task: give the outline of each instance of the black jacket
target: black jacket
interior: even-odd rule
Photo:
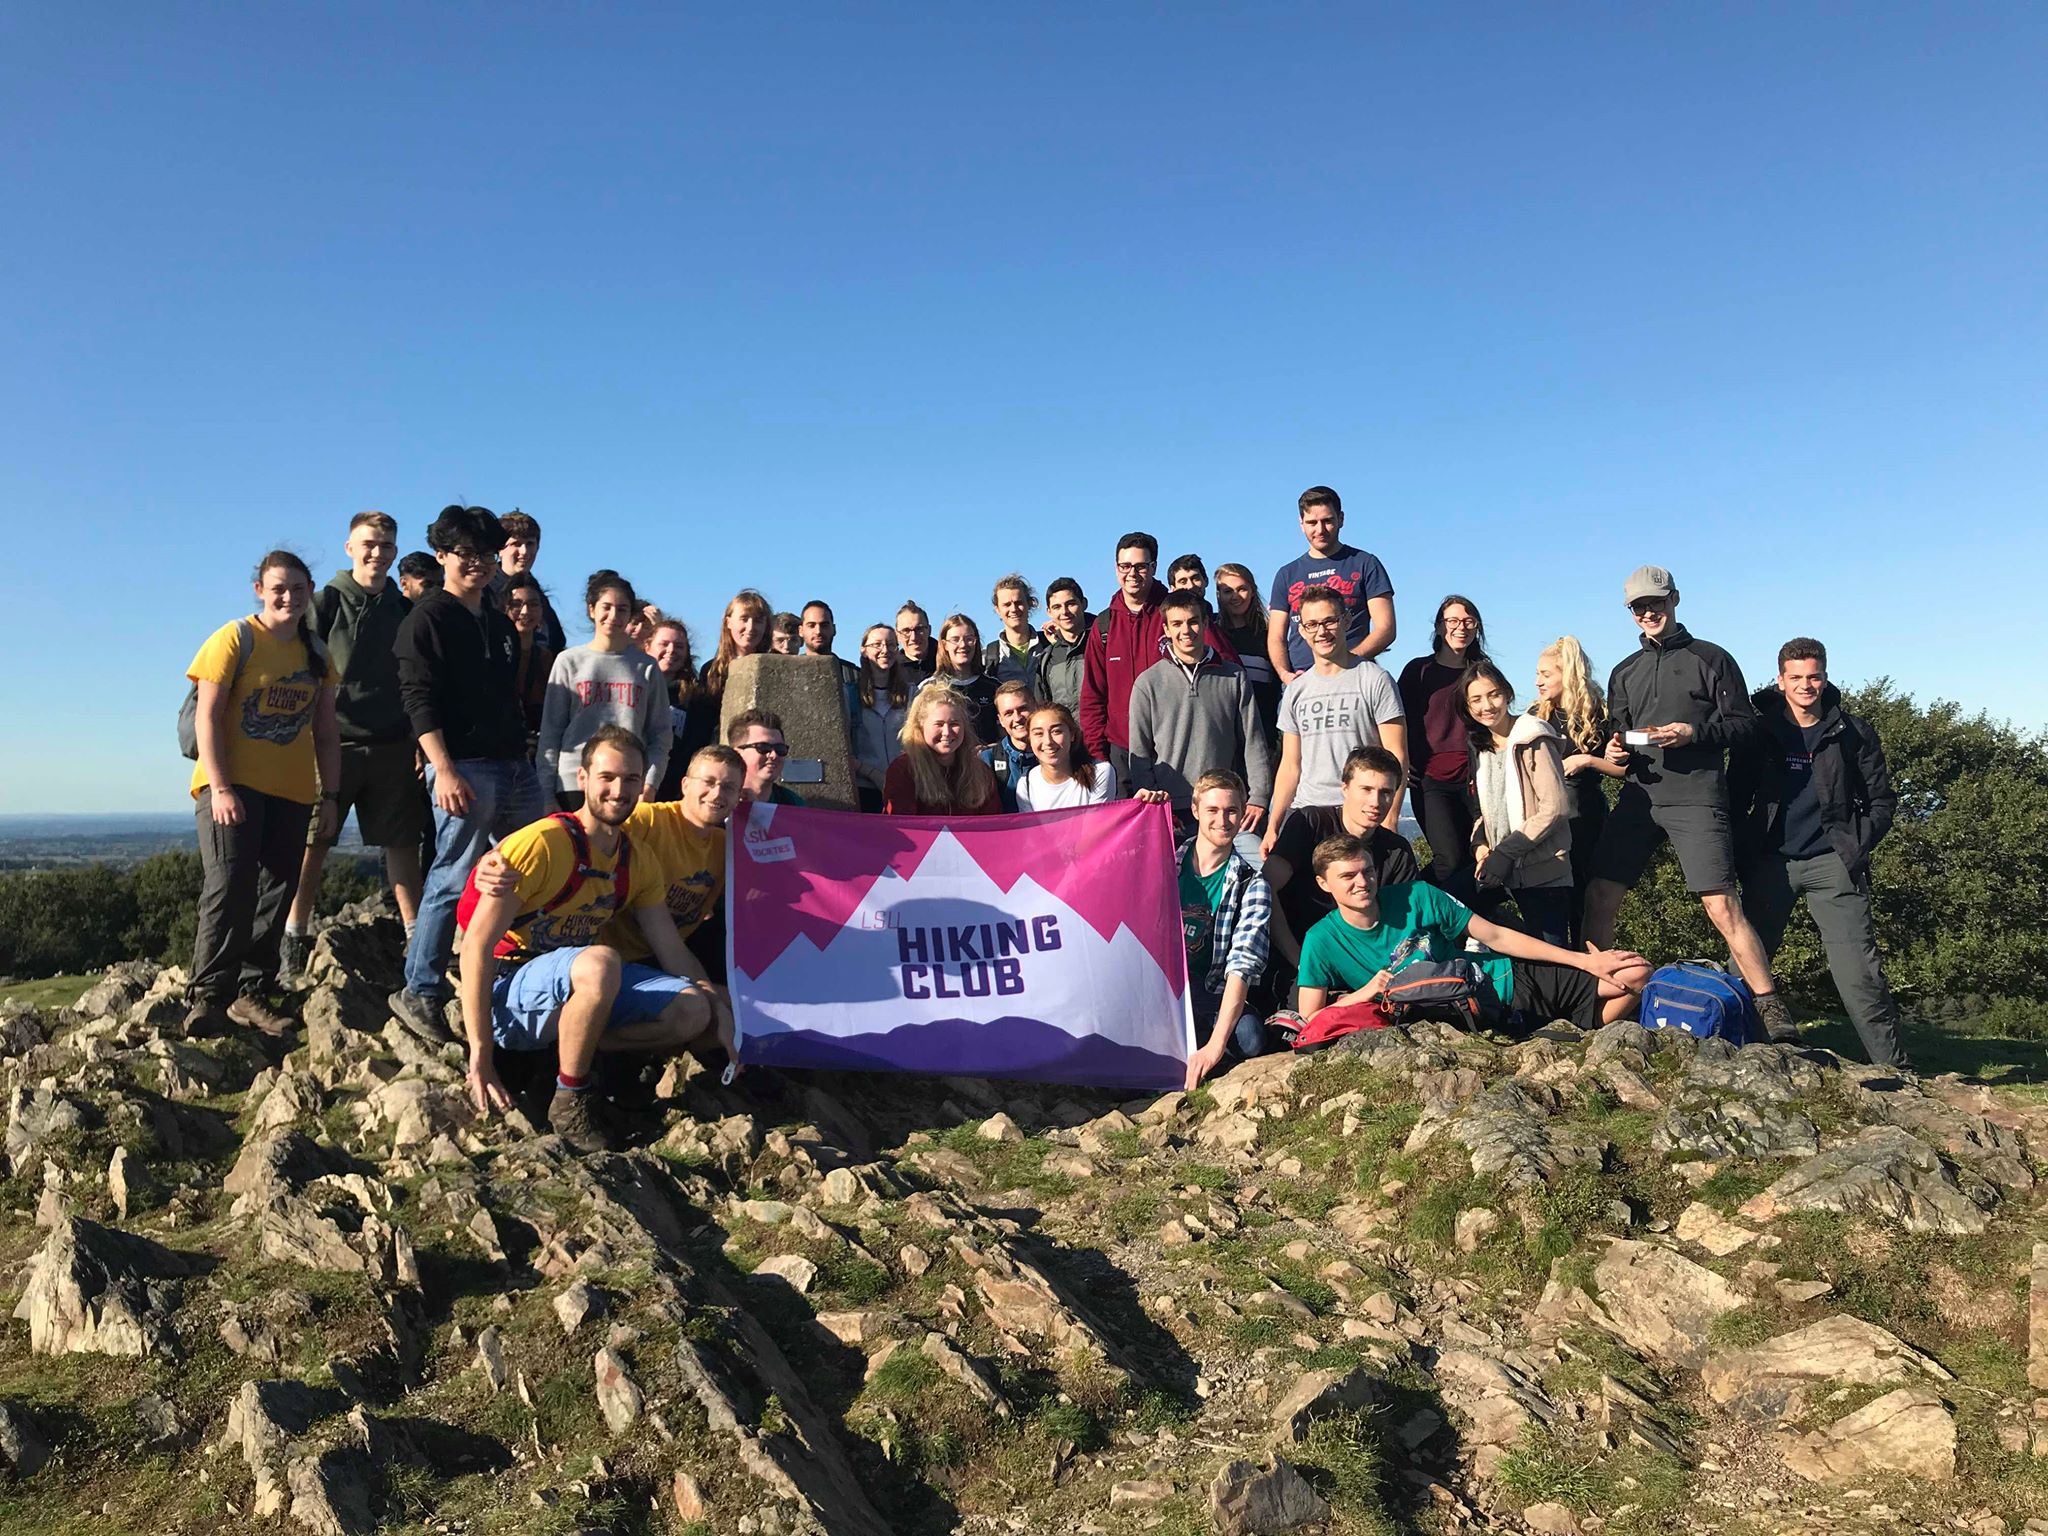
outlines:
[[[1868,721],[1843,711],[1839,691],[1830,683],[1820,699],[1821,733],[1813,749],[1813,782],[1826,835],[1860,890],[1868,891],[1869,856],[1894,823],[1897,800],[1880,740]],[[1782,811],[1786,787],[1784,759],[1769,725],[1789,718],[1789,709],[1777,686],[1757,691],[1752,700],[1766,727],[1731,756],[1728,777],[1731,815],[1739,853],[1746,862],[1773,850],[1773,831]]]
[[[394,744],[410,740],[411,734],[401,692],[396,647],[397,633],[413,604],[401,594],[397,580],[388,580],[381,592],[372,594],[355,581],[350,570],[339,571],[314,597],[314,628],[327,647],[337,684],[336,714],[340,740],[354,744]]]
[[[474,614],[445,590],[423,595],[400,627],[397,638],[400,683],[405,709],[417,738],[439,729],[451,758],[517,760],[527,756],[527,732],[517,682],[519,642],[511,624],[487,593],[480,614]]]
[[[1724,649],[1694,637],[1681,625],[1676,625],[1661,643],[1644,639],[1638,651],[1622,660],[1612,671],[1608,687],[1608,711],[1616,733],[1678,723],[1693,726],[1695,741],[1675,748],[1631,747],[1629,780],[1644,787],[1655,805],[1710,805],[1723,803],[1727,788],[1723,755],[1752,739],[1761,728],[1737,663]]]

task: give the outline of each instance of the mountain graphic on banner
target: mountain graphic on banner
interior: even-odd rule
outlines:
[[[1003,894],[1030,870],[1077,916],[1107,940],[1120,926],[1132,931],[1163,970],[1176,975],[1181,939],[1176,907],[1135,908],[1129,894],[1141,882],[1133,861],[1170,858],[1170,823],[1163,807],[1116,801],[1110,805],[1018,816],[961,819],[913,818],[851,822],[841,814],[798,807],[755,805],[739,818],[734,858],[747,864],[733,946],[734,963],[749,976],[761,976],[800,933],[818,947],[829,943],[882,879],[912,880],[941,840],[967,853]],[[758,861],[749,849],[786,846],[792,854]]]

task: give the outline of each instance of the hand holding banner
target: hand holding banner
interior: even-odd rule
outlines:
[[[742,1062],[777,1066],[973,1075],[1153,1090],[1182,1085],[1192,1029],[1168,814],[1163,806],[1118,802],[1082,809],[1006,817],[890,818],[757,804],[746,807],[728,844],[729,973]]]

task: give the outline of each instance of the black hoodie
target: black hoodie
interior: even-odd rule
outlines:
[[[1629,781],[1644,787],[1655,805],[1712,805],[1725,803],[1727,789],[1723,754],[1748,742],[1762,729],[1740,671],[1732,657],[1718,646],[1696,639],[1680,624],[1659,642],[1644,638],[1638,651],[1615,666],[1608,685],[1608,711],[1616,733],[1681,723],[1694,727],[1693,742],[1668,749],[1649,746],[1630,748]]]
[[[399,630],[397,645],[403,703],[417,738],[439,729],[451,758],[517,760],[527,756],[527,732],[517,684],[519,645],[516,631],[486,592],[479,613],[472,613],[459,599],[442,590],[423,595]]]
[[[1830,683],[1819,698],[1820,731],[1812,750],[1813,785],[1827,838],[1860,889],[1867,891],[1870,853],[1892,827],[1898,805],[1880,740],[1868,721],[1842,710],[1840,692]],[[1776,685],[1756,692],[1751,700],[1768,728],[1742,743],[1731,757],[1728,772],[1730,808],[1738,848],[1746,861],[1774,850],[1788,785],[1784,758],[1771,727],[1791,722],[1790,709]]]
[[[336,712],[340,741],[360,746],[408,742],[412,737],[401,692],[396,645],[399,628],[412,607],[395,580],[387,580],[381,592],[368,592],[347,569],[338,572],[314,599],[314,628],[326,646],[334,675],[338,680]]]

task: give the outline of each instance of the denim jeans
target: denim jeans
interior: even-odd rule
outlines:
[[[491,846],[506,835],[542,818],[549,810],[533,763],[527,760],[475,759],[457,761],[455,768],[471,788],[471,810],[465,815],[453,815],[434,804],[435,844],[433,860],[426,873],[413,938],[406,957],[405,978],[407,988],[424,999],[441,1002],[453,993],[445,977],[459,900],[470,870]],[[430,764],[426,771],[426,788],[431,798],[437,775]]]
[[[1268,1038],[1261,1019],[1248,1006],[1240,1015],[1233,1028],[1225,1055],[1226,1062],[1250,1059],[1266,1052]],[[1215,1025],[1221,1002],[1220,995],[1210,993],[1197,977],[1193,980],[1191,1004],[1195,1025],[1195,1043],[1198,1048],[1206,1044]]]

